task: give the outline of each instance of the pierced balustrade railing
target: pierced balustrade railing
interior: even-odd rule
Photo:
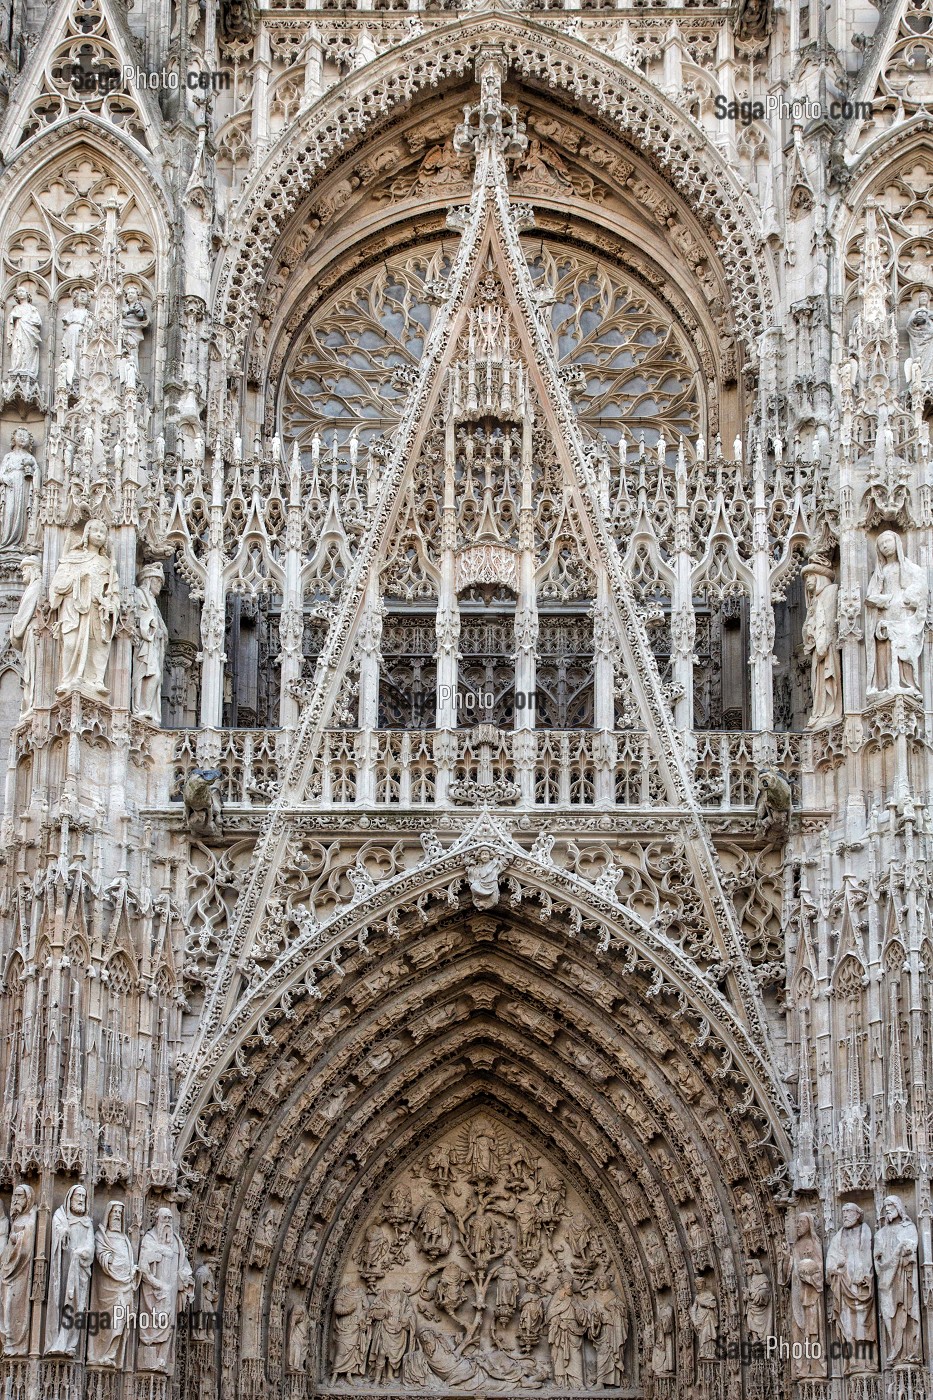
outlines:
[[[648,735],[645,731],[545,730],[497,730],[490,726],[471,731],[383,730],[379,731],[325,730],[313,768],[306,801],[318,807],[454,807],[481,803],[521,809],[536,808],[612,807],[656,808],[665,806],[664,782]],[[277,796],[292,740],[292,730],[182,730],[174,732],[172,799],[178,803],[185,776],[196,767],[220,769],[219,791],[225,807],[265,807]],[[762,737],[747,731],[696,731],[693,737],[693,770],[702,807],[712,810],[749,810],[755,805]],[[767,736],[772,765],[796,788],[801,764],[801,734],[779,733]]]

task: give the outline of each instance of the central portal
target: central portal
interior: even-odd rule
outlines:
[[[397,1177],[354,1234],[332,1302],[326,1368],[334,1391],[402,1391],[551,1390],[581,1393],[636,1393],[637,1347],[630,1321],[633,1311],[618,1258],[606,1230],[563,1170],[496,1117],[484,1111],[451,1129]]]

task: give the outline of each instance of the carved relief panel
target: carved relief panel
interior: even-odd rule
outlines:
[[[489,1114],[481,1113],[448,1132],[395,1181],[354,1236],[333,1301],[325,1366],[331,1384],[340,1388],[422,1388],[471,1391],[491,1387],[612,1391],[633,1384],[635,1349],[622,1272],[606,1232],[562,1170]]]

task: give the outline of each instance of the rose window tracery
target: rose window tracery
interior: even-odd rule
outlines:
[[[661,436],[673,449],[681,435],[692,441],[701,431],[699,363],[685,333],[659,301],[610,262],[537,240],[524,243],[537,293],[546,308],[560,362],[573,388],[576,409],[583,423],[616,447],[624,436],[628,446],[655,446]],[[280,431],[287,442],[297,441],[303,458],[310,463],[315,433],[326,448],[335,440],[343,448],[355,428],[364,446],[396,425],[437,309],[434,283],[442,282],[450,267],[446,245],[434,245],[414,253],[400,254],[362,273],[334,294],[314,315],[288,359],[280,389]]]

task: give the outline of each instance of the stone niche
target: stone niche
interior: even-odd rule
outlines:
[[[597,1220],[559,1167],[487,1112],[453,1128],[397,1177],[354,1234],[331,1305],[325,1369],[327,1390],[378,1392],[560,1391],[606,1395],[635,1389],[636,1348],[630,1320],[633,1312],[607,1229]]]

